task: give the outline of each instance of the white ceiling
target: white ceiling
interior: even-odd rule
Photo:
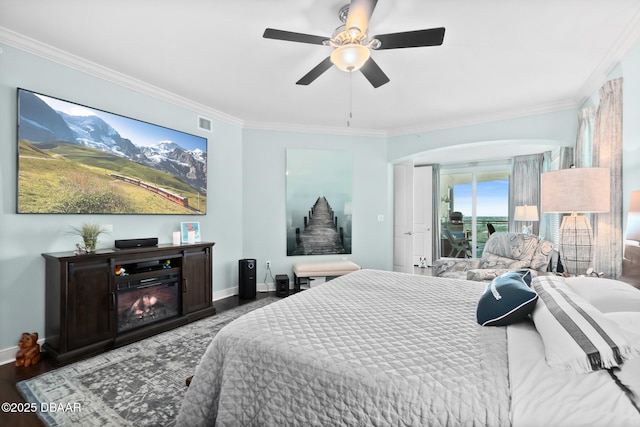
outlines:
[[[439,47],[374,51],[372,56],[392,81],[375,90],[358,71],[352,75],[351,107],[353,116],[348,127],[350,75],[332,68],[308,86],[297,86],[295,82],[331,53],[329,47],[263,39],[262,32],[268,27],[329,37],[340,22],[336,13],[348,0],[181,0],[0,0],[0,42],[52,54],[60,61],[121,80],[140,81],[198,105],[211,114],[237,121],[248,127],[267,128],[321,129],[392,135],[460,125],[575,107],[593,94],[625,53],[640,39],[640,0],[380,0],[370,22],[370,35],[446,26],[445,42]]]

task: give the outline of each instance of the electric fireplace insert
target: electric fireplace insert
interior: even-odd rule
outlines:
[[[167,319],[179,316],[179,273],[168,273],[158,272],[158,274],[151,277],[122,282],[117,284],[117,332],[121,333]]]

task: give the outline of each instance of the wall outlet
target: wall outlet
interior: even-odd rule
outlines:
[[[111,224],[106,224],[102,226],[104,227],[103,228],[104,232],[113,232],[113,225]]]
[[[271,261],[266,261],[266,268],[269,269],[271,268]]]

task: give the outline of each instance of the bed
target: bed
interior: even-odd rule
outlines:
[[[487,289],[487,283],[371,270],[360,270],[248,313],[221,330],[209,346],[186,393],[178,418],[178,425],[191,426],[220,425],[388,426],[460,425],[465,426],[609,425],[622,426],[640,425],[640,357],[627,359],[615,377],[607,369],[584,374],[560,372],[547,366],[543,342],[533,323],[525,320],[506,327],[482,327],[476,321],[477,302]],[[640,327],[640,292],[615,281],[616,296],[624,301],[620,313],[606,313],[632,335]],[[573,283],[589,296],[601,292],[598,285],[582,287]],[[605,304],[616,306],[610,291],[606,293]]]

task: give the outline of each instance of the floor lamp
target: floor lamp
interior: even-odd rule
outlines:
[[[594,242],[591,226],[587,217],[577,213],[597,213],[610,212],[610,170],[606,168],[571,168],[543,173],[541,177],[541,209],[543,213],[572,213],[563,217],[560,229],[560,256],[566,273],[573,275],[581,275],[586,273],[588,269],[593,268]]]

